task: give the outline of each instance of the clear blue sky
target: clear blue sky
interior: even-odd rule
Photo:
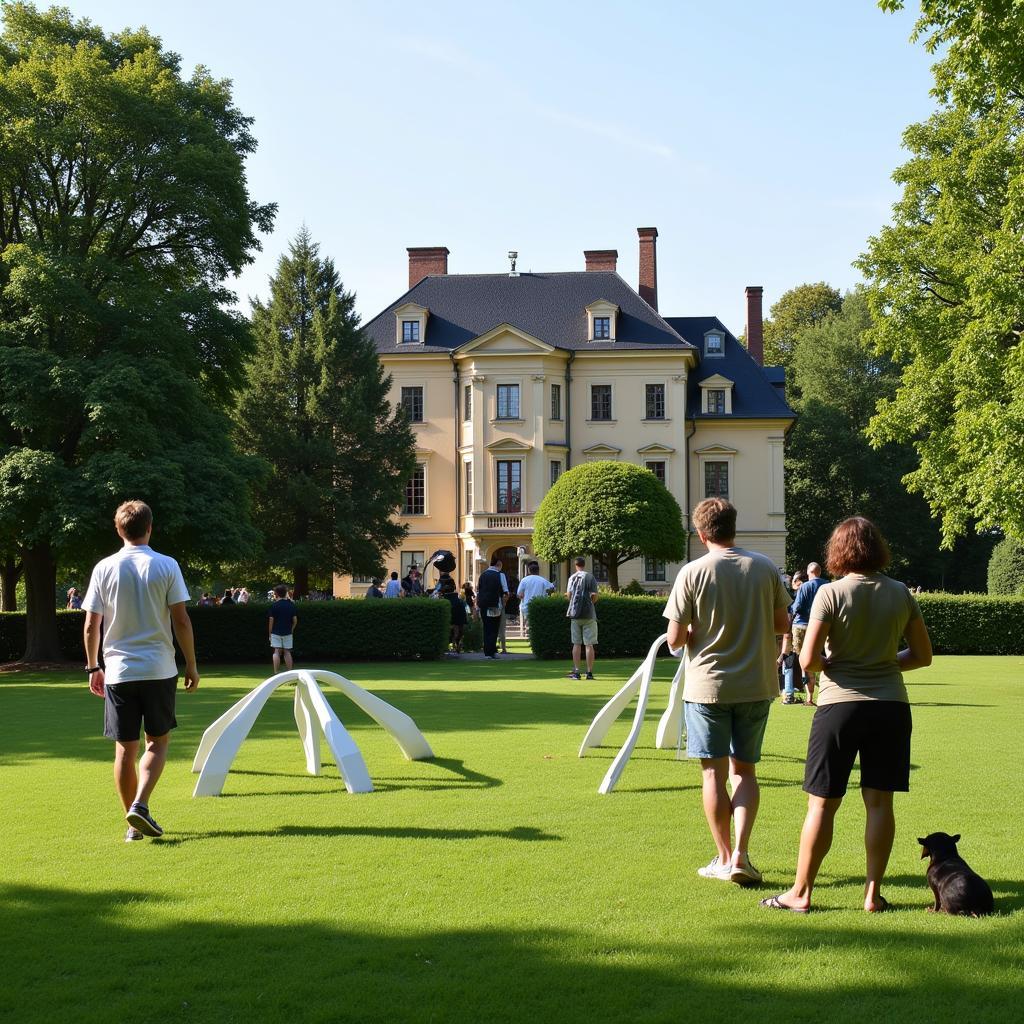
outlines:
[[[407,279],[406,246],[448,245],[450,272],[506,271],[506,250],[519,250],[521,271],[582,270],[584,248],[618,248],[622,276],[637,284],[637,225],[659,227],[659,309],[667,315],[718,315],[737,333],[743,329],[745,284],[764,284],[766,309],[791,285],[823,279],[845,289],[859,279],[850,264],[888,215],[897,193],[890,174],[902,160],[901,132],[931,112],[929,55],[908,41],[915,10],[887,16],[870,0],[671,2],[376,2],[179,0],[65,0],[66,5],[109,30],[144,23],[191,67],[198,63],[233,81],[236,104],[253,118],[260,147],[248,166],[253,197],[280,204],[275,230],[236,286],[241,298],[265,294],[277,257],[304,221],[334,261],[366,320],[404,291]]]

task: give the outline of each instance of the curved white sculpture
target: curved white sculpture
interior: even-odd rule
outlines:
[[[626,683],[602,708],[595,717],[582,742],[578,756],[582,758],[587,750],[600,745],[609,729],[639,690],[639,698],[631,730],[604,777],[598,791],[601,795],[612,792],[630,757],[637,741],[645,717],[656,659],[662,644],[667,642],[667,634],[662,634],[652,645],[645,659]],[[685,653],[673,678],[667,707],[660,719],[656,736],[656,748],[663,749],[681,746],[683,733],[682,696],[685,661]]]
[[[271,694],[281,686],[295,681],[294,715],[309,774],[320,775],[320,740],[325,738],[349,793],[371,792],[373,787],[361,752],[323,695],[318,682],[328,683],[340,690],[393,737],[408,760],[422,760],[434,757],[430,744],[409,716],[340,675],[321,669],[291,670],[274,675],[256,687],[221,716],[204,732],[192,765],[192,773],[200,773],[192,796],[220,796],[233,760]]]

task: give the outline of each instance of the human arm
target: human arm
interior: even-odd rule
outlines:
[[[98,667],[100,640],[103,617],[101,613],[93,612],[86,612],[83,633],[86,658],[86,668]],[[88,684],[91,692],[97,696],[104,697],[104,672],[101,668],[89,675]]]
[[[805,674],[821,671],[827,664],[823,656],[823,648],[830,631],[830,622],[819,619],[811,619],[806,630],[800,656],[800,666]]]
[[[297,614],[293,614],[291,626],[291,632],[294,633],[296,627],[299,620]]]
[[[901,671],[910,671],[915,669],[929,666],[932,661],[932,646],[927,629],[922,618],[918,616],[910,620],[904,630],[905,638],[909,646],[898,653],[897,658]]]
[[[169,605],[173,632],[185,659],[184,686],[186,692],[193,692],[198,687],[200,679],[196,660],[193,629],[184,601]]]

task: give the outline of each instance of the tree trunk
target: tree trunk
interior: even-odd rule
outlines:
[[[23,561],[26,589],[26,648],[23,658],[24,662],[59,662],[62,658],[57,625],[55,592],[56,588],[56,563],[49,544],[41,544],[24,550]]]
[[[304,597],[308,594],[309,586],[309,570],[308,566],[294,566],[294,596],[296,599]]]
[[[17,583],[21,575],[22,567],[19,561],[11,554],[6,554],[0,560],[0,612],[10,612],[17,611]]]
[[[618,552],[613,552],[605,555],[605,563],[608,567],[609,585],[613,592],[617,593],[619,590],[619,577],[618,573],[619,567]]]

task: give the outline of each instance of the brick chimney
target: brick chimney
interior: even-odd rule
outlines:
[[[585,260],[585,268],[587,272],[617,272],[617,250],[585,250],[584,254]]]
[[[443,276],[447,274],[447,261],[450,249],[442,247],[413,247],[407,248],[409,259],[409,288],[412,288],[428,275],[436,275]]]
[[[746,339],[748,352],[760,366],[764,364],[762,300],[763,286],[747,286],[745,290],[746,304]]]
[[[639,295],[657,311],[658,306],[657,295],[657,278],[656,241],[658,234],[657,227],[641,227],[637,229],[639,238]]]

